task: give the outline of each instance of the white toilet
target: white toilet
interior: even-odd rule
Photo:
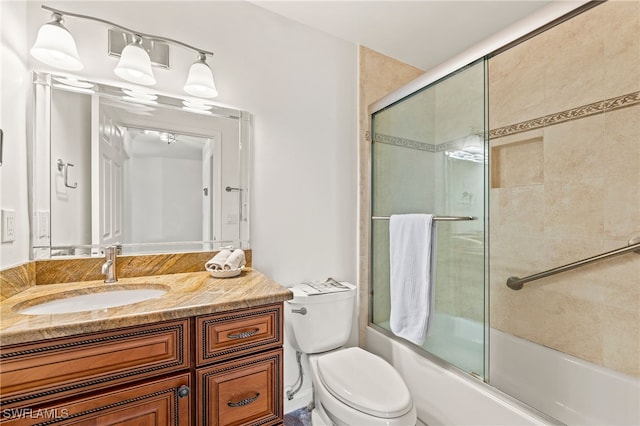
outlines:
[[[348,339],[351,329],[356,289],[353,284],[341,283],[347,290],[333,293],[311,294],[303,290],[304,284],[291,288],[295,298],[286,302],[285,323],[289,339],[296,350],[308,354],[314,392],[315,407],[312,416],[314,426],[322,422],[328,425],[371,426],[381,425],[396,426],[414,426],[417,421],[416,411],[409,390],[398,372],[385,360],[358,347],[340,348]]]

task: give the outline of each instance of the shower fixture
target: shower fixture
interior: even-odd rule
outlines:
[[[168,44],[179,46],[197,53],[195,62],[190,66],[184,89],[190,95],[202,98],[212,98],[218,95],[213,76],[212,70],[206,62],[207,56],[213,56],[213,53],[173,39],[142,33],[100,18],[62,11],[42,4],[42,8],[52,12],[51,21],[43,25],[39,30],[34,45],[30,51],[32,56],[43,63],[60,69],[72,71],[81,70],[83,66],[73,37],[67,28],[63,25],[64,17],[71,17],[95,21],[112,27],[109,32],[110,53],[118,55],[117,49],[113,49],[113,44],[123,37],[117,37],[119,31],[127,42],[120,52],[120,60],[113,72],[121,78],[132,83],[148,86],[156,84],[152,68],[152,61],[149,53],[154,54],[156,49],[161,50],[158,55],[161,59],[159,65],[168,68]]]

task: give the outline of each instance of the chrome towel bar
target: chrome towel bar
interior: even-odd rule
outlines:
[[[435,216],[434,215],[433,220],[438,221],[468,221],[477,220],[477,217],[473,216]],[[372,216],[371,220],[389,220],[390,218],[391,217],[385,216]]]
[[[629,246],[620,248],[591,257],[565,265],[558,267],[522,278],[513,276],[507,279],[506,285],[513,290],[518,290],[522,289],[524,284],[536,280],[551,276],[556,274],[574,269],[597,261],[620,255],[634,251],[640,255],[640,242],[635,243],[632,239]]]

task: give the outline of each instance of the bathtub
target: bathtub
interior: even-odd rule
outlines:
[[[640,425],[640,379],[629,376],[508,334],[497,330],[491,330],[490,339],[490,381],[492,385],[567,424],[573,425]]]
[[[383,357],[400,372],[412,392],[420,420],[429,425],[540,425],[544,424],[609,425],[640,425],[640,380],[613,371],[496,330],[490,330],[490,386],[434,357],[416,350],[415,346],[394,337],[381,328],[367,327],[366,346],[368,350]],[[481,333],[482,324],[461,318],[443,316],[438,320],[442,326],[454,331],[454,336],[466,330],[474,337]]]

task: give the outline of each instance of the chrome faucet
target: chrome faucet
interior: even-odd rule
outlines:
[[[102,266],[102,274],[105,275],[104,283],[113,283],[117,282],[116,264],[117,256],[120,252],[122,246],[116,245],[105,247],[105,262]]]

